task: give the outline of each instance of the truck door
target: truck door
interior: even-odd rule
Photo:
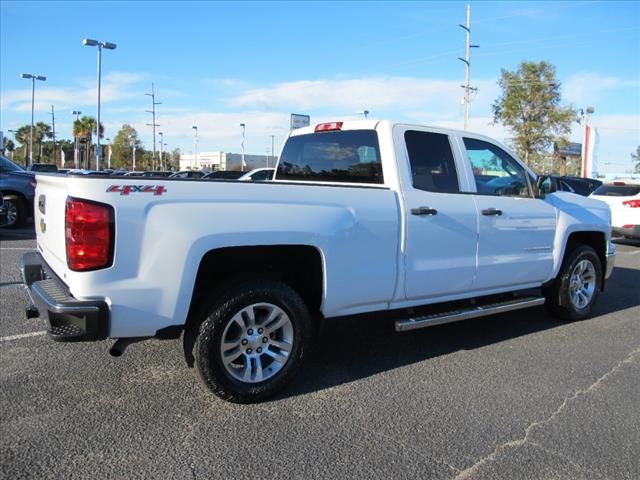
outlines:
[[[405,296],[408,301],[459,293],[469,291],[476,271],[476,254],[478,234],[478,218],[472,195],[461,193],[461,178],[452,153],[450,138],[446,133],[399,125],[393,129],[402,187],[405,222],[404,262],[405,272]]]
[[[473,196],[478,213],[479,228],[478,270],[473,286],[473,290],[479,290],[508,287],[515,288],[545,281],[553,268],[553,244],[556,226],[555,208],[542,200],[534,197],[530,174],[517,160],[497,145],[481,139],[464,137],[463,142],[475,182],[476,192]]]

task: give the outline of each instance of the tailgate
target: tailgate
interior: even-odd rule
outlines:
[[[36,232],[37,248],[47,263],[60,278],[65,278],[67,271],[65,237],[65,207],[69,190],[68,185],[68,177],[63,175],[36,175],[37,184],[34,201],[34,224]]]

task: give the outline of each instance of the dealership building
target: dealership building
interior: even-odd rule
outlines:
[[[180,160],[180,170],[203,170],[207,171],[224,170],[241,170],[242,162],[242,154],[221,152],[198,152],[197,157],[192,154],[182,154]],[[247,171],[257,168],[274,167],[277,162],[277,157],[266,155],[253,155],[245,154],[245,165],[244,170]]]

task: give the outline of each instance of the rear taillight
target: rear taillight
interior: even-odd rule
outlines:
[[[622,203],[625,207],[632,208],[640,208],[640,199],[633,199],[635,200],[623,201]]]
[[[68,198],[66,203],[65,228],[67,263],[70,269],[76,271],[87,271],[105,268],[111,265],[113,258],[114,226],[113,217],[113,210],[111,206],[79,199]]]
[[[317,132],[338,131],[342,129],[343,123],[344,122],[331,122],[327,123],[317,124],[314,131]]]

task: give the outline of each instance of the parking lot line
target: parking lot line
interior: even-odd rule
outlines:
[[[38,332],[33,332],[24,334],[12,335],[13,336],[0,337],[0,342],[10,341],[15,340],[43,335],[47,333],[46,331],[36,331]]]
[[[29,247],[0,247],[0,250],[6,250],[25,251],[34,250],[33,248]]]

